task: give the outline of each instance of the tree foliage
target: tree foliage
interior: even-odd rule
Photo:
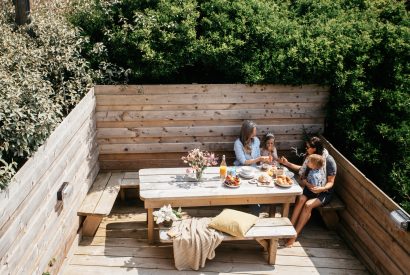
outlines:
[[[65,8],[57,2],[47,1],[46,5],[37,5],[32,15],[30,24],[19,27],[14,24],[14,7],[10,0],[1,0],[0,21],[0,183],[0,189],[5,188],[16,171],[36,150],[46,139],[52,131],[78,102],[91,86],[93,81],[110,82],[110,76],[106,69],[110,69],[116,73],[124,75],[121,69],[100,61],[100,67],[94,70],[90,68],[89,63],[81,54],[86,41],[58,10]]]

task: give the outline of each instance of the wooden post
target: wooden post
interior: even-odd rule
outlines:
[[[30,0],[15,0],[15,14],[16,12],[15,20],[18,25],[22,25],[27,23],[30,12]]]

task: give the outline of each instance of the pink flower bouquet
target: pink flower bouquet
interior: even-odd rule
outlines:
[[[217,165],[217,160],[218,160],[214,153],[210,153],[205,151],[201,151],[201,150],[197,148],[190,151],[189,151],[188,155],[181,158],[184,162],[188,164],[191,168],[186,170],[188,173],[195,172],[197,180],[201,180],[202,174],[206,167],[211,166]]]

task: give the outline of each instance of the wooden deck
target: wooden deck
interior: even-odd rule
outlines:
[[[95,237],[86,237],[78,244],[74,244],[60,273],[67,274],[182,274],[174,268],[172,246],[161,244],[150,246],[147,241],[146,215],[141,202],[127,202],[128,206],[118,201],[109,217],[103,219]],[[266,254],[256,242],[250,241],[223,243],[217,249],[215,259],[207,262],[205,267],[198,272],[190,271],[185,271],[184,274],[199,273],[205,274],[226,273],[255,274],[367,274],[366,269],[349,249],[336,233],[326,230],[320,220],[313,216],[313,218],[293,248],[286,248],[282,246],[278,248],[276,266],[269,266],[266,262]],[[186,209],[192,215],[198,216],[202,215],[207,216],[216,209],[202,208]]]

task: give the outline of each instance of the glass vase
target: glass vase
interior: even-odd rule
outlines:
[[[171,219],[170,221],[166,221],[162,222],[162,225],[165,227],[172,227],[173,222]]]
[[[195,174],[196,179],[198,182],[202,180],[203,172],[202,168],[201,170],[197,170]]]

